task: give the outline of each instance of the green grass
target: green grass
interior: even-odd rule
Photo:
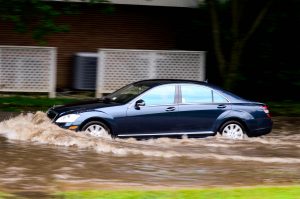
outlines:
[[[5,193],[1,192],[0,193],[0,199],[8,199],[12,197],[12,195],[10,194]]]
[[[288,187],[263,187],[241,188],[218,188],[206,189],[184,190],[168,190],[142,191],[134,190],[130,191],[126,190],[117,190],[95,191],[73,191],[56,194],[57,197],[63,199],[300,199],[300,186],[290,186]]]
[[[48,195],[46,198],[57,199],[300,199],[300,185],[296,186],[265,187],[231,188],[213,188],[193,189],[181,190],[183,189],[169,190],[101,190],[79,191],[70,191],[53,194]],[[0,192],[0,199],[21,199],[28,198],[20,195],[16,195]]]
[[[300,116],[300,101],[281,101],[279,102],[269,102],[267,103],[268,105],[272,116]]]
[[[74,102],[78,101],[78,99],[70,98],[55,98],[51,99],[45,96],[40,96],[36,97],[36,96],[31,97],[27,96],[12,96],[6,97],[0,97],[0,110],[3,111],[10,111],[14,112],[27,111],[39,111],[37,110],[43,111],[47,110],[50,107],[54,105],[60,105]]]
[[[11,111],[15,112],[26,111],[46,111],[50,107],[54,105],[58,105],[70,103],[78,101],[81,99],[91,99],[91,96],[85,95],[80,96],[80,98],[72,97],[70,96],[51,99],[46,96],[40,96],[32,95],[34,96],[19,95],[11,96],[13,95],[3,96],[0,95],[0,111]],[[296,101],[279,101],[275,102],[267,102],[272,116],[300,116],[300,102]]]

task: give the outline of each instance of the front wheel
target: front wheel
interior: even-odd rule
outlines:
[[[89,122],[82,128],[82,132],[83,131],[88,134],[95,137],[104,137],[110,135],[110,131],[108,127],[103,123],[98,121],[91,121],[93,122]]]
[[[220,131],[221,135],[224,137],[232,139],[244,139],[245,137],[245,133],[246,133],[242,124],[236,121],[228,121],[221,126]]]

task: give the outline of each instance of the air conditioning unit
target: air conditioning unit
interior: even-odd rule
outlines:
[[[95,53],[79,52],[81,53],[77,53],[74,55],[73,66],[73,87],[74,89],[83,90],[96,90],[96,81],[97,63],[98,55],[99,54]]]

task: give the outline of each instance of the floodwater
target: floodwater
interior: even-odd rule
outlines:
[[[145,140],[125,139],[118,139],[114,140],[108,137],[94,138],[83,134],[61,129],[50,122],[45,113],[37,112],[17,116],[0,123],[0,191],[19,193],[47,193],[66,190],[97,189],[150,188],[191,188],[213,186],[236,186],[300,184],[300,118],[274,118],[275,123],[273,132],[265,136],[254,138],[247,138],[243,140],[229,140],[219,136],[199,139],[173,139],[165,138]]]

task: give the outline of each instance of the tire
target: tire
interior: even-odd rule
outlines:
[[[95,137],[102,137],[111,136],[110,133],[110,129],[103,123],[99,121],[92,121],[90,122],[89,122],[83,126],[82,131],[83,131],[88,134]]]
[[[238,139],[240,140],[245,138],[246,136],[246,132],[244,127],[241,123],[237,121],[231,120],[226,122],[221,126],[220,131],[219,131],[222,136],[226,138],[233,139]]]

